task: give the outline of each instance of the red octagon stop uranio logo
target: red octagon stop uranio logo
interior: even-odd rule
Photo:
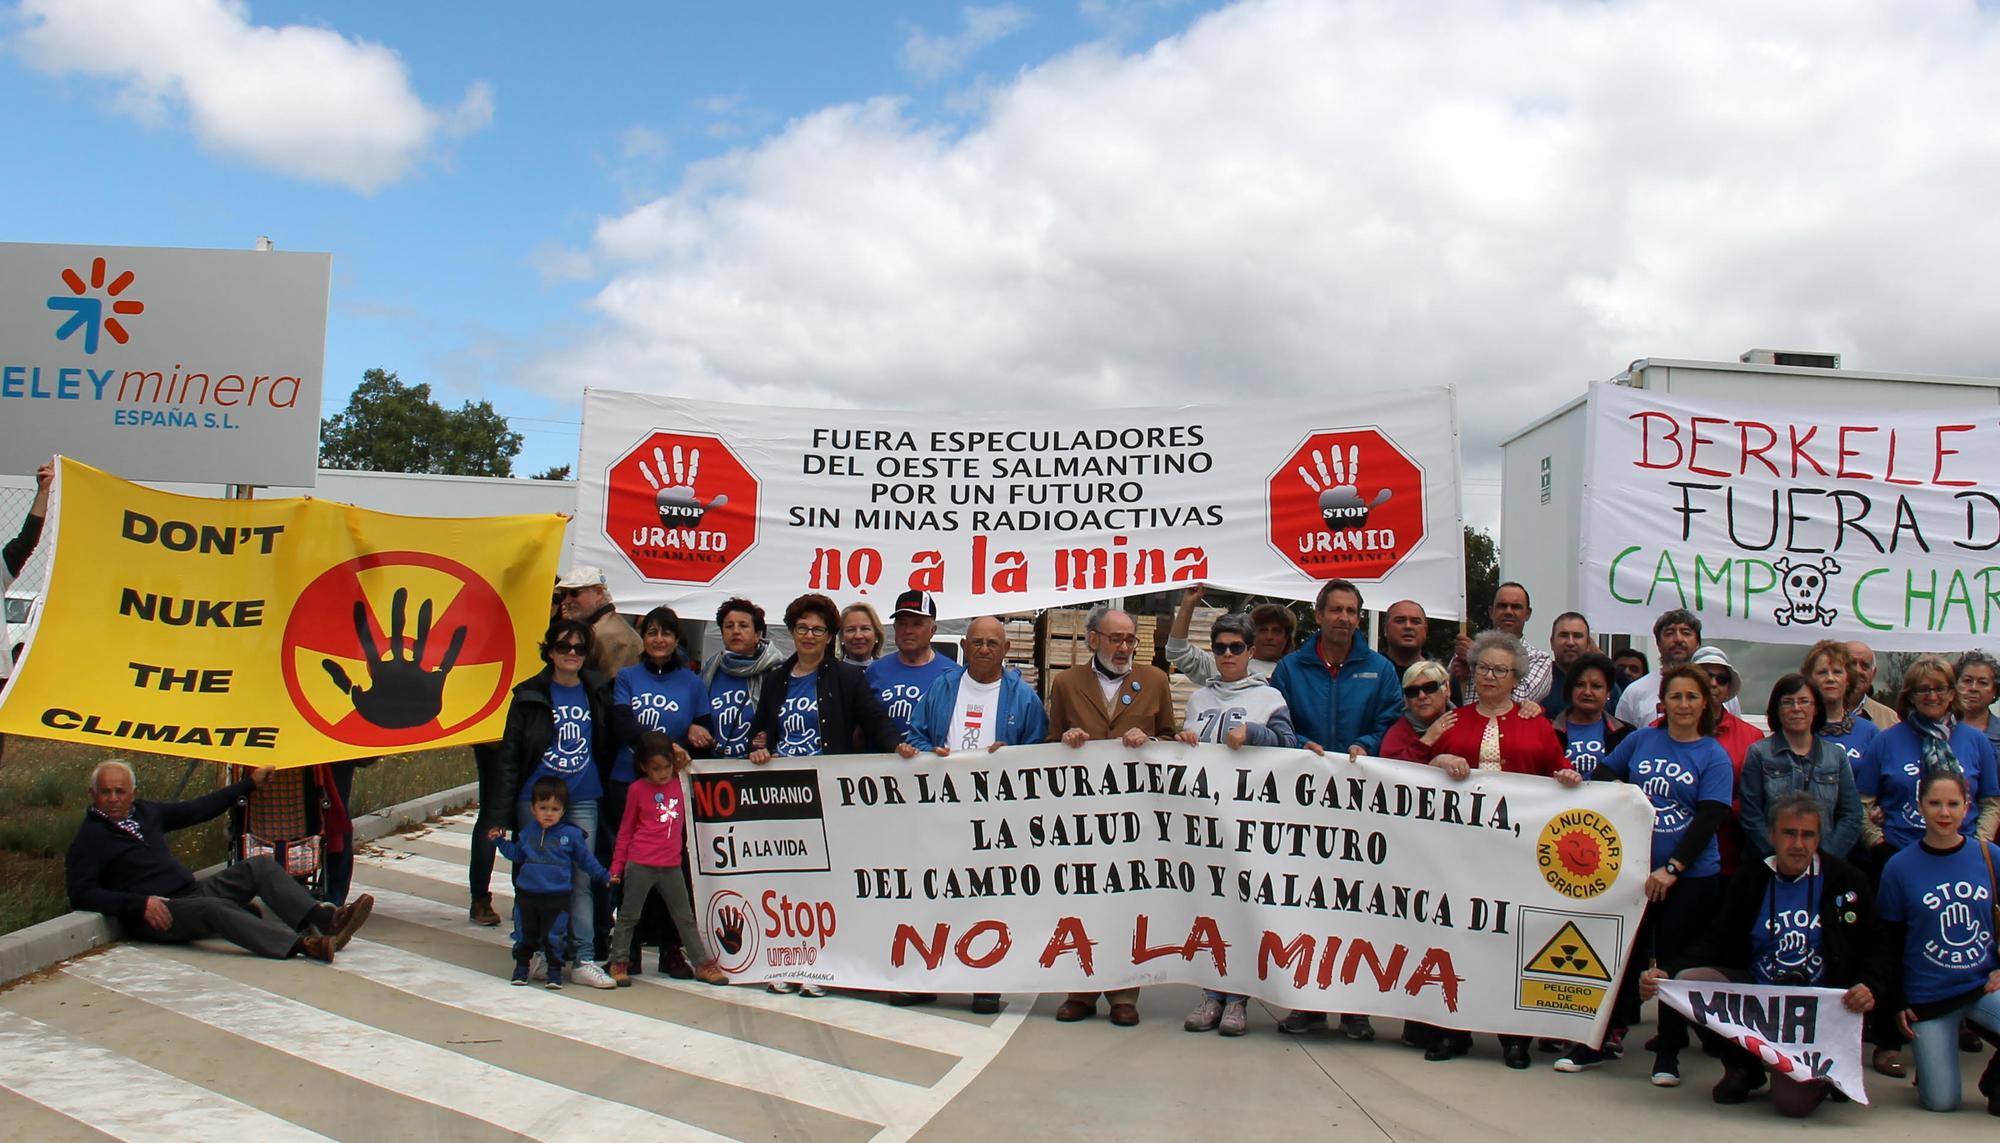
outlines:
[[[1424,475],[1422,468],[1379,430],[1371,427],[1312,432],[1273,471],[1267,483],[1268,539],[1278,553],[1312,579],[1380,580],[1415,549],[1425,536]]]
[[[711,435],[660,430],[649,434],[615,461],[608,472],[604,527],[607,538],[645,579],[689,583],[711,583],[756,543],[759,481],[720,438]]]

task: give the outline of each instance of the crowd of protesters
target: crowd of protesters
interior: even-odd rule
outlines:
[[[1655,813],[1643,923],[1602,1044],[1543,1043],[1559,1073],[1590,1071],[1624,1058],[1626,1036],[1662,975],[1840,987],[1856,1011],[1868,1011],[1877,1072],[1906,1077],[1911,1043],[1923,1107],[1958,1106],[1957,1052],[2000,1040],[2000,969],[1985,858],[2000,817],[2000,788],[1989,716],[1997,664],[1983,653],[1917,659],[1898,683],[1896,708],[1873,703],[1873,652],[1862,644],[1822,641],[1769,691],[1764,732],[1740,716],[1740,678],[1722,650],[1702,643],[1700,617],[1681,609],[1661,615],[1653,631],[1659,661],[1602,655],[1582,614],[1557,616],[1545,650],[1528,641],[1529,594],[1511,582],[1496,591],[1489,632],[1462,640],[1443,662],[1423,656],[1428,617],[1410,600],[1386,608],[1384,648],[1367,645],[1360,588],[1336,579],[1314,601],[1316,628],[1297,638],[1290,609],[1269,604],[1213,621],[1205,647],[1188,639],[1201,588],[1186,591],[1164,653],[1198,688],[1178,711],[1167,674],[1138,658],[1135,617],[1101,606],[1085,620],[1090,658],[1045,680],[1045,701],[1009,667],[1006,625],[992,616],[972,621],[959,665],[935,653],[936,603],[923,591],[904,592],[885,623],[872,608],[809,593],[789,602],[781,616],[795,652],[773,649],[763,606],[733,598],[715,613],[723,648],[701,664],[680,651],[677,614],[659,607],[640,620],[640,660],[590,669],[609,602],[594,568],[564,578],[565,620],[550,626],[543,675],[520,686],[499,755],[511,790],[561,778],[568,800],[561,813],[617,876],[630,843],[653,858],[643,881],[629,874],[606,969],[595,967],[606,895],[582,862],[571,873],[569,945],[517,944],[518,977],[539,952],[555,976],[567,958],[577,981],[612,988],[636,971],[632,885],[664,900],[675,924],[653,935],[689,954],[671,970],[721,980],[684,902],[677,824],[669,841],[656,827],[675,797],[672,781],[649,781],[634,812],[635,754],[649,775],[669,778],[692,757],[773,758],[897,750],[905,759],[1041,742],[1180,740],[1376,756],[1439,768],[1451,781],[1498,769],[1561,782],[1626,781],[1644,792]],[[1737,1103],[1770,1081],[1778,1110],[1802,1116],[1836,1092],[1826,1082],[1767,1077],[1759,1061],[1710,1045],[1725,1058],[1716,1101]],[[1239,1036],[1250,1029],[1246,997],[1208,990],[1183,1022],[1189,1031]],[[1091,1019],[1104,1002],[1114,1026],[1140,1023],[1139,989],[1070,994],[1054,1013],[1064,1023]],[[1653,1084],[1678,1086],[1688,1024],[1663,1006],[1649,1050]],[[1369,1017],[1292,1011],[1280,1031],[1374,1039]],[[1467,1054],[1470,1034],[1407,1022],[1400,1037],[1435,1062]],[[1511,1068],[1533,1067],[1530,1040],[1502,1036],[1501,1059]],[[1935,905],[1946,884],[1973,887],[1970,909]],[[1980,1081],[1990,1109],[2000,1115],[2000,1064]],[[766,987],[813,998],[823,986],[803,980]],[[932,994],[891,993],[891,1004],[934,1003]],[[974,1011],[998,1012],[1000,997],[979,995]],[[624,837],[633,828],[652,828],[651,843]],[[597,798],[625,808],[598,814]]]
[[[1205,647],[1187,638],[1201,588],[1188,590],[1164,651],[1198,688],[1178,711],[1168,674],[1137,657],[1137,620],[1119,608],[1096,607],[1085,621],[1089,658],[1046,679],[1044,699],[1009,666],[1007,625],[993,616],[971,621],[958,664],[934,651],[937,603],[921,590],[901,594],[885,626],[872,608],[806,593],[782,608],[792,653],[773,647],[764,606],[731,598],[714,615],[722,646],[701,663],[681,644],[682,616],[657,606],[633,624],[618,614],[598,570],[579,567],[560,579],[537,674],[515,686],[501,741],[478,751],[482,802],[471,866],[471,921],[499,925],[490,890],[495,845],[514,862],[513,983],[618,988],[639,972],[642,947],[660,945],[659,971],[726,985],[689,901],[680,777],[694,757],[744,760],[886,752],[943,757],[1041,742],[1176,740],[1385,758],[1439,769],[1452,782],[1484,770],[1533,775],[1570,787],[1587,781],[1631,783],[1654,809],[1643,919],[1601,1044],[1541,1042],[1557,1072],[1579,1074],[1623,1059],[1627,1035],[1663,977],[1841,988],[1848,1007],[1866,1013],[1876,1072],[1915,1077],[1922,1107],[1949,1111],[1961,1103],[1958,1054],[2000,1042],[2000,950],[1996,950],[1994,834],[2000,823],[2000,772],[1991,717],[1997,663],[1983,652],[1917,658],[1897,682],[1893,709],[1872,699],[1874,653],[1861,643],[1819,642],[1768,692],[1765,732],[1738,716],[1740,678],[1722,650],[1702,643],[1699,616],[1673,609],[1654,624],[1657,665],[1634,652],[1602,655],[1582,614],[1558,616],[1545,649],[1528,641],[1529,595],[1518,583],[1497,590],[1489,629],[1439,661],[1422,654],[1428,620],[1419,604],[1400,600],[1386,609],[1384,649],[1368,646],[1360,588],[1342,579],[1323,584],[1312,607],[1316,626],[1298,638],[1291,609],[1270,604],[1213,621]],[[101,884],[118,853],[160,849],[155,837],[203,807],[134,810],[128,775],[93,775],[92,879],[77,903],[151,923],[149,895]],[[1769,1082],[1777,1110],[1803,1116],[1837,1093],[1827,1081],[1768,1075],[1755,1056],[1711,1042],[1725,1069],[1714,1100],[1739,1103]],[[271,955],[330,955],[364,919],[285,898],[257,947]],[[1652,1084],[1678,1086],[1689,1025],[1663,1004],[1650,1041]],[[1139,1024],[1139,988],[1068,995],[1054,1012],[1060,1022],[1089,1020],[1104,1000],[1112,1025]],[[1183,1025],[1237,1037],[1250,1030],[1246,996],[1207,990]],[[1292,1011],[1277,1024],[1282,1033],[1376,1037],[1367,1015]],[[1471,1051],[1469,1032],[1406,1022],[1400,1039],[1440,1063]],[[1510,1069],[1534,1066],[1528,1037],[1501,1036],[1501,1059]],[[1989,1112],[2000,1116],[2000,1061],[1978,1081]],[[192,879],[166,869],[167,904],[198,893]],[[772,981],[770,991],[817,998],[821,983]],[[932,994],[890,993],[889,1004],[932,1004]],[[971,997],[974,1012],[999,1012],[1000,996]],[[152,925],[154,939],[176,939],[181,929]]]

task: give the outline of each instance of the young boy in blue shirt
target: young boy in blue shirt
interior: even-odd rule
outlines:
[[[504,830],[494,826],[487,835],[516,868],[516,901],[520,918],[521,940],[513,949],[516,964],[510,981],[515,985],[527,985],[532,954],[539,948],[547,951],[547,989],[562,988],[562,952],[567,934],[574,869],[581,868],[596,884],[608,885],[608,873],[595,857],[583,830],[562,820],[567,805],[568,785],[560,778],[546,776],[537,780],[532,789],[532,822],[519,830],[514,841],[506,840]]]

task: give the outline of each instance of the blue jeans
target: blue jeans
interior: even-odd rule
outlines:
[[[1247,1001],[1247,995],[1241,994],[1230,994],[1204,988],[1203,995],[1206,1000],[1210,1000],[1225,1004],[1234,1003],[1242,1003]]]
[[[569,915],[569,928],[574,950],[568,961],[573,965],[596,960],[596,939],[592,881],[581,868],[574,870]],[[593,845],[598,826],[598,802],[594,799],[569,802],[562,821],[575,826],[585,834],[587,850]],[[533,821],[532,803],[524,801],[518,805],[519,821],[525,823]],[[515,922],[515,940],[521,940],[519,911],[517,907]]]
[[[1990,992],[1948,1014],[1914,1023],[1914,1053],[1920,1105],[1927,1110],[1948,1112],[1959,1109],[1962,1094],[1957,1030],[1962,1019],[1967,1019],[1993,1033],[2000,1033],[2000,994]]]

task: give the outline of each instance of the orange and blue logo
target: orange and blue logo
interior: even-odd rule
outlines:
[[[143,314],[145,306],[142,301],[121,297],[134,281],[134,274],[128,269],[106,283],[107,269],[105,258],[92,260],[88,284],[74,268],[63,269],[61,276],[70,293],[49,296],[46,304],[49,309],[71,315],[55,331],[57,341],[67,341],[81,331],[84,353],[94,355],[99,347],[100,330],[120,345],[127,344],[130,335],[121,318]],[[108,300],[110,314],[105,313]]]

